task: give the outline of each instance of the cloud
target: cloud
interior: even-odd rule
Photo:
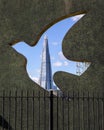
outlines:
[[[64,61],[64,66],[68,66],[69,65],[67,61]]]
[[[58,61],[54,63],[53,62],[53,66],[57,67],[61,67],[62,66],[62,62]]]
[[[62,62],[58,61],[54,63],[53,62],[53,66],[57,67],[68,66],[70,64],[66,61]]]
[[[38,84],[39,84],[39,78],[35,77],[32,77],[30,74],[29,76],[32,80]]]
[[[42,54],[40,54],[40,59],[42,59]]]
[[[78,15],[71,18],[72,20],[72,21],[76,22],[82,18],[85,14],[80,14],[82,15]]]
[[[52,45],[56,46],[60,43],[57,42],[52,42]]]
[[[59,54],[58,55],[61,60],[65,60],[66,59],[65,56],[64,56],[62,51],[61,51],[57,53]]]
[[[36,71],[39,75],[41,70],[39,69],[38,69]]]

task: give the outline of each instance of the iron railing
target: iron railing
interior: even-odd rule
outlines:
[[[17,92],[4,92],[0,94],[0,130],[51,130],[104,130],[104,95],[103,93],[75,92],[69,92],[66,94],[62,94],[59,96],[55,96],[52,90],[50,93],[44,92],[25,92],[23,91],[19,92],[15,91]]]

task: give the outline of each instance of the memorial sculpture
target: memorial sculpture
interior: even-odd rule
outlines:
[[[91,62],[91,65],[86,72],[79,77],[74,75],[62,72],[57,72],[54,76],[54,80],[57,85],[64,92],[71,90],[86,90],[93,91],[96,89],[97,92],[104,91],[104,60],[103,56],[104,54],[104,46],[103,42],[104,26],[103,24],[104,20],[103,13],[104,15],[104,8],[103,4],[104,4],[103,0],[63,0],[56,0],[58,1],[50,0],[45,1],[41,0],[33,0],[29,1],[23,0],[10,0],[12,1],[1,0],[0,3],[0,94],[2,90],[8,91],[11,90],[11,91],[20,90],[18,91],[25,90],[33,90],[37,91],[40,90],[41,92],[45,91],[32,81],[30,79],[26,71],[26,58],[16,52],[11,46],[16,43],[20,41],[25,41],[28,45],[32,46],[36,45],[37,42],[42,34],[51,26],[62,19],[80,14],[85,14],[85,16],[70,29],[63,40],[63,52],[66,57],[71,60],[84,62],[83,61]],[[2,115],[1,108],[0,109],[0,115]],[[14,126],[12,123],[10,126]]]

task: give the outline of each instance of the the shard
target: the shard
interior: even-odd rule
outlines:
[[[40,86],[43,87],[43,88],[48,90],[53,89],[53,83],[52,76],[51,63],[49,50],[48,41],[48,39],[46,35],[44,38],[43,48],[42,55],[41,69],[40,76]]]

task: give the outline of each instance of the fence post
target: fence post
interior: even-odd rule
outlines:
[[[52,89],[49,93],[49,99],[50,97],[49,102],[49,130],[53,130],[53,93]]]

